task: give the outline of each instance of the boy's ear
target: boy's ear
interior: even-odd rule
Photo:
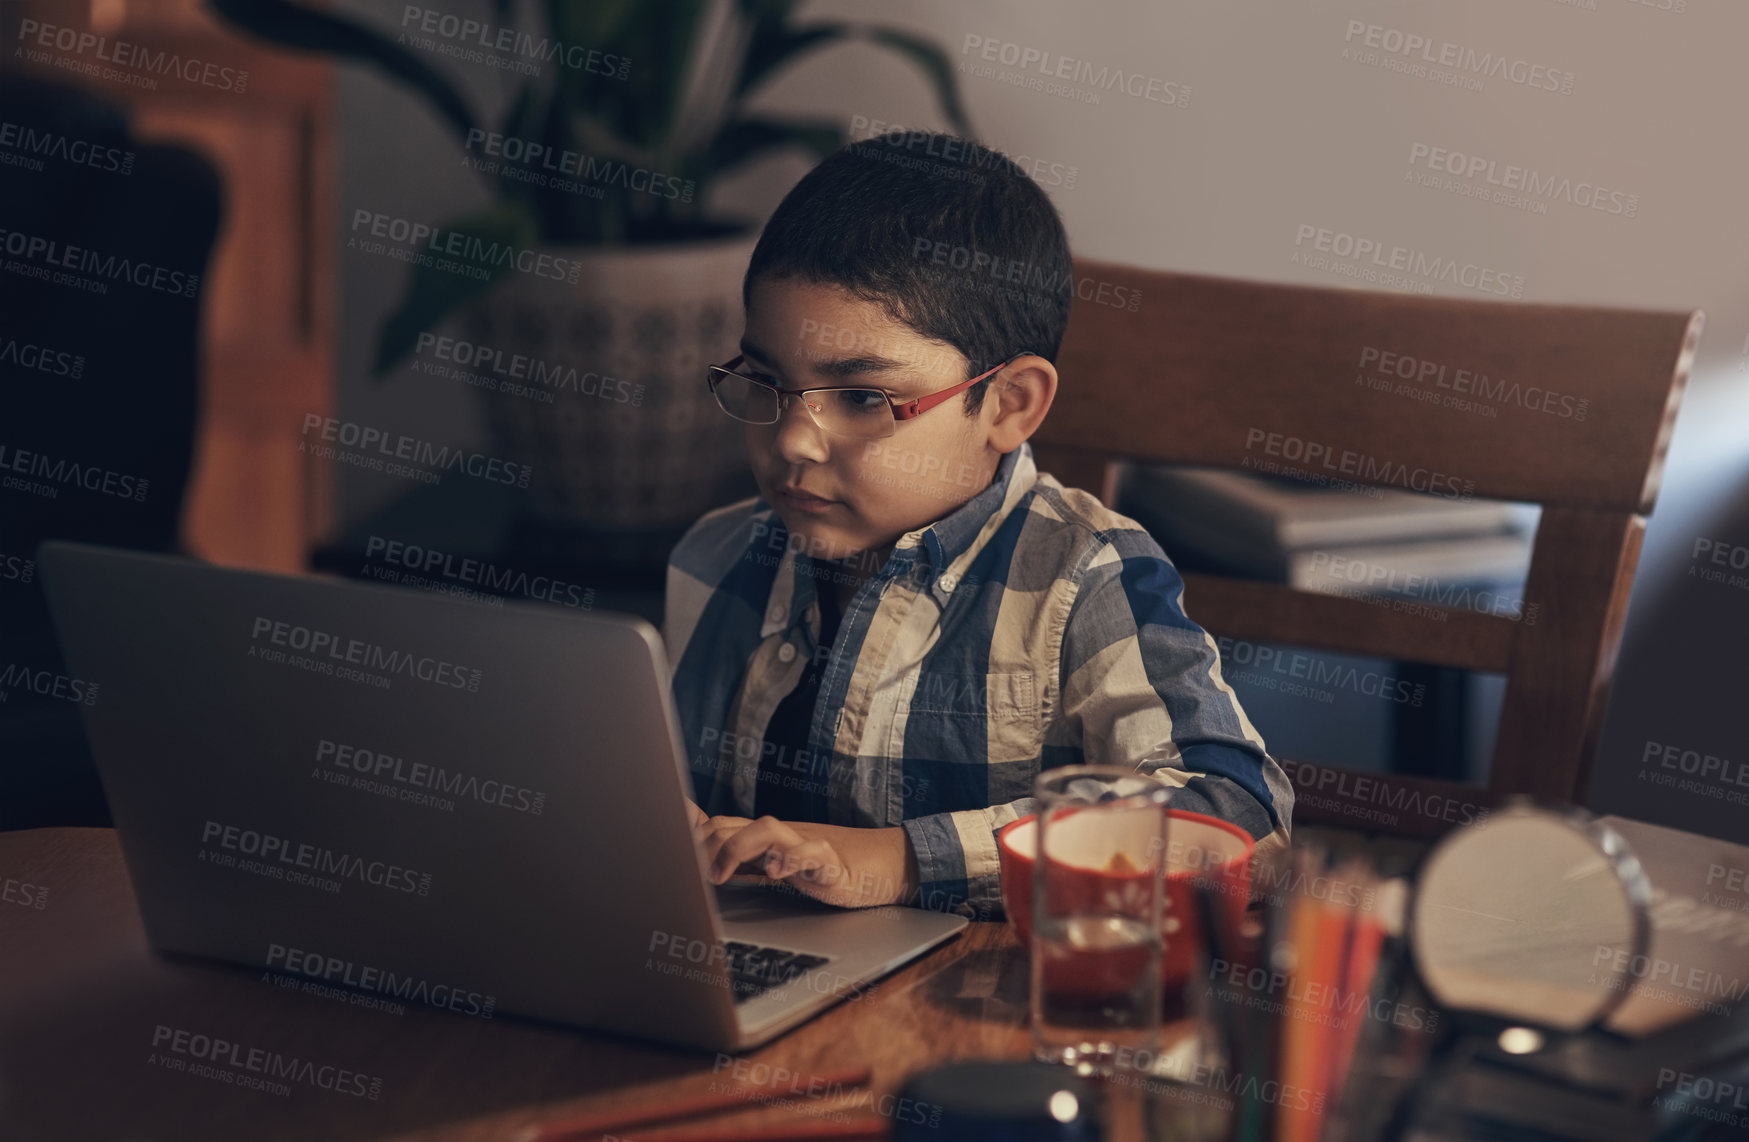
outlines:
[[[1057,392],[1058,374],[1052,362],[1035,355],[1025,355],[1015,359],[995,378],[986,399],[994,398],[998,407],[989,431],[989,445],[997,451],[1005,454],[1013,451],[1033,435],[1047,414]]]

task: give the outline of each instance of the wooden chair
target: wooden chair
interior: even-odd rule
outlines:
[[[1140,293],[1135,313],[1097,299],[1130,300],[1115,288],[1076,302],[1059,361],[1062,380],[1054,405],[1033,443],[1040,469],[1115,503],[1119,459],[1254,470],[1265,460],[1361,483],[1404,486],[1396,463],[1473,483],[1473,498],[1533,502],[1543,506],[1523,599],[1539,608],[1534,623],[1463,608],[1428,606],[1429,614],[1408,613],[1352,597],[1306,592],[1277,584],[1185,573],[1187,613],[1213,634],[1507,674],[1508,681],[1488,786],[1281,760],[1296,785],[1296,819],[1429,837],[1465,822],[1509,794],[1576,802],[1586,788],[1638,556],[1704,314],[1516,303],[1258,283],[1082,261],[1076,278]],[[1459,369],[1521,386],[1490,401],[1495,417],[1443,404],[1444,396],[1481,399],[1443,388],[1423,364],[1457,386]],[[1441,403],[1416,400],[1361,383],[1388,351],[1413,361],[1411,378],[1389,380],[1442,393]],[[1542,412],[1543,393],[1569,398]]]

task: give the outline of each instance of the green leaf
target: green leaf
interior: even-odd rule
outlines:
[[[757,25],[735,91],[737,97],[745,96],[792,58],[827,44],[852,39],[855,33],[855,26],[841,23],[815,24],[799,31],[790,31],[780,26],[768,26],[762,23]]]
[[[296,51],[319,52],[372,64],[426,97],[437,111],[464,139],[477,123],[471,109],[451,82],[418,56],[374,30],[350,18],[313,10],[282,0],[207,0],[207,7],[223,21],[240,30],[275,45]]]
[[[611,126],[589,113],[577,111],[564,122],[583,150],[595,157],[617,159],[633,166],[650,165],[655,161],[653,154],[648,148],[638,145],[616,133]]]
[[[425,265],[411,266],[406,291],[398,307],[387,318],[379,332],[373,368],[374,375],[382,376],[413,348],[420,333],[430,331],[455,310],[485,294],[497,280],[516,270],[508,262],[480,267],[488,272],[484,278]],[[522,203],[500,202],[441,227],[443,232],[452,231],[493,243],[524,249],[537,244],[539,237],[534,219]],[[435,255],[466,264],[466,257],[441,253]]]
[[[534,82],[522,86],[501,119],[500,132],[506,136],[526,139],[532,137],[538,121],[534,104],[536,92]]]
[[[966,138],[976,138],[960,98],[956,74],[947,55],[931,41],[897,29],[882,27],[863,27],[862,32],[865,37],[905,55],[922,70],[930,81],[949,121],[958,134]]]
[[[536,102],[535,83],[529,82],[521,87],[505,112],[498,130],[506,137],[527,140],[538,139],[538,115],[541,109]],[[501,173],[481,174],[489,189],[489,193],[499,199],[529,203],[532,209],[536,207],[534,192],[537,188],[533,184],[514,179],[504,178]]]
[[[751,117],[730,123],[713,141],[705,159],[712,173],[718,174],[731,169],[767,150],[788,145],[799,145],[821,157],[831,155],[845,144],[848,135],[842,124],[834,120],[791,120]]]
[[[629,61],[627,79],[574,68],[559,69],[554,97],[567,114],[582,108],[612,124],[614,131],[655,148],[670,123],[685,89],[691,48],[704,21],[708,0],[606,0],[600,3],[584,3],[577,0],[549,0],[546,6],[551,35],[565,42],[585,45]]]
[[[779,25],[787,23],[790,16],[797,5],[799,0],[740,0],[740,7],[743,18],[752,21],[767,21]]]
[[[769,9],[760,13],[736,94],[741,99],[795,58],[822,47],[852,39],[864,39],[900,53],[918,66],[929,80],[949,122],[959,134],[970,139],[974,135],[959,94],[957,77],[949,58],[932,41],[894,28],[842,23],[815,24],[795,31],[781,25],[790,6],[786,1],[767,5],[755,0],[744,0],[744,8]]]
[[[549,4],[549,28],[572,37],[582,47],[606,50],[613,48],[613,39],[622,35],[628,23],[637,11],[640,0],[593,0],[588,4],[561,1]],[[645,0],[646,4],[654,6],[654,0]]]

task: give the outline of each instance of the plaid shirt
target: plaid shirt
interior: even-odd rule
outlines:
[[[816,582],[829,586],[832,567],[792,548],[785,525],[765,501],[756,498],[712,511],[691,527],[669,558],[663,633],[673,669],[672,685],[699,805],[710,814],[753,816],[757,781],[812,781],[825,793],[830,825],[905,828],[919,868],[919,894],[905,902],[985,919],[1001,915],[996,830],[1033,810],[1032,785],[1041,768],[1102,763],[1136,767],[1177,789],[1174,805],[1236,822],[1271,849],[1286,843],[1293,801],[1292,787],[1221,675],[1216,643],[1181,609],[1182,580],[1164,552],[1139,525],[1036,469],[1029,444],[1003,457],[990,486],[934,524],[907,533],[843,613],[836,649],[820,646]],[[817,652],[824,668],[805,754],[794,756],[762,741],[771,715]]]

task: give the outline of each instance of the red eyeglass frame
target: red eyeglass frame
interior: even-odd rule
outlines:
[[[894,421],[904,421],[920,415],[999,371],[1021,356],[1030,355],[1030,351],[1021,351],[984,373],[949,388],[906,401],[899,401],[880,389],[865,385],[818,386],[805,389],[784,388],[737,373],[742,379],[776,390],[780,395],[793,395],[805,399],[808,392],[854,390],[878,392],[887,398]],[[716,368],[733,373],[735,366],[745,361],[745,353]]]

